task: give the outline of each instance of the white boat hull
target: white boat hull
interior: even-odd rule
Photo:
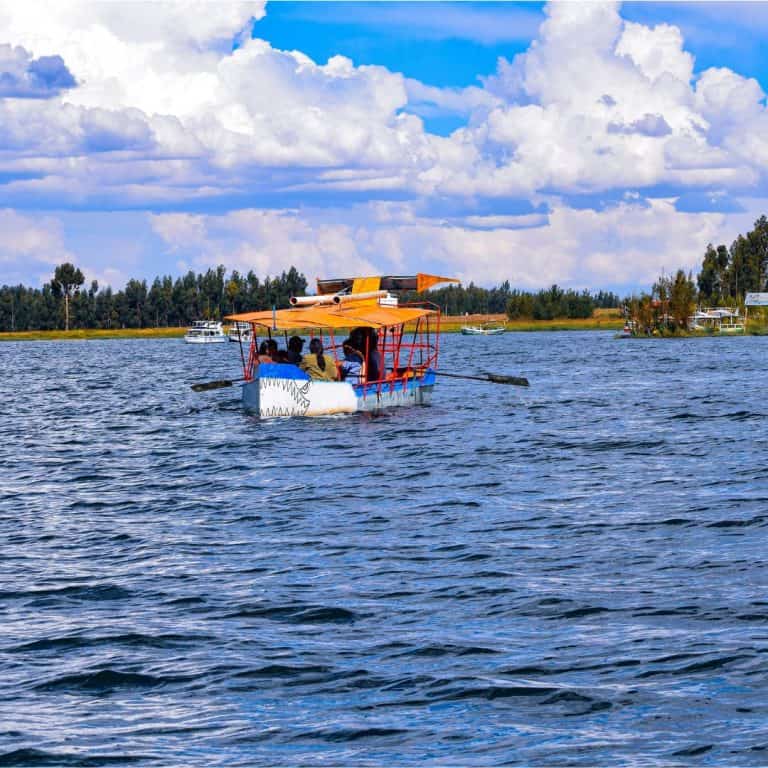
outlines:
[[[227,337],[223,330],[222,323],[215,321],[196,321],[192,327],[188,328],[183,340],[187,343],[200,344],[222,343],[227,341]]]
[[[464,335],[498,335],[504,333],[506,329],[502,328],[485,329],[469,327],[462,327],[460,332]]]
[[[285,365],[269,365],[267,370],[253,380],[242,385],[242,397],[245,409],[264,418],[300,416],[311,417],[379,411],[387,408],[423,404],[429,401],[434,383],[434,372],[428,371],[424,377],[419,379],[397,380],[381,384],[371,384],[355,386],[347,382],[314,381],[304,377],[297,367]]]
[[[228,339],[225,335],[219,336],[211,336],[207,337],[203,336],[191,336],[185,335],[184,338],[185,343],[196,344],[226,343]]]

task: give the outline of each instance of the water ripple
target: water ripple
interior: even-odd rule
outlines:
[[[530,390],[441,380],[432,406],[369,416],[259,422],[241,411],[237,389],[194,394],[189,383],[237,375],[239,357],[233,346],[191,350],[176,340],[0,344],[0,541],[0,608],[4,614],[0,652],[0,766],[104,766],[129,763],[188,766],[357,765],[765,765],[768,627],[768,490],[763,459],[768,443],[763,374],[767,337],[618,343],[602,332],[473,338],[448,336],[441,343],[446,370],[526,375]]]

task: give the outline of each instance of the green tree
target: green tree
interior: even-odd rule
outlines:
[[[131,279],[127,283],[124,291],[126,315],[123,323],[129,327],[140,328],[145,326],[145,308],[148,293],[146,281],[142,280]]]
[[[73,326],[81,328],[93,328],[95,325],[95,308],[96,296],[98,292],[98,281],[92,280],[88,291],[82,290],[75,294],[72,299],[72,306]]]
[[[234,271],[225,285],[225,293],[227,298],[229,311],[233,313],[237,312],[239,303],[243,288],[240,277],[237,271]]]
[[[69,306],[70,298],[74,292],[79,291],[79,287],[84,283],[85,279],[81,270],[70,263],[64,263],[55,268],[54,277],[51,283],[51,287],[56,295],[63,295],[65,306],[65,330],[69,331]]]
[[[668,312],[669,318],[676,328],[687,329],[688,325],[688,319],[695,310],[696,288],[691,274],[686,275],[685,271],[679,268],[674,279],[669,282],[669,307]]]
[[[700,299],[704,303],[720,303],[714,298],[722,296],[721,273],[719,266],[718,253],[710,242],[707,247],[701,270],[697,277],[697,281]]]

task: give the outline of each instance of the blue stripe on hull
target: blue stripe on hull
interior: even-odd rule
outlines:
[[[424,404],[429,402],[435,382],[435,372],[430,368],[421,379],[401,379],[380,384],[357,385],[353,387],[357,400],[357,411],[374,412],[389,408]],[[263,364],[260,369],[263,378],[272,380],[274,386],[279,382],[287,388],[309,381],[309,377],[295,366],[279,364]],[[257,378],[242,385],[242,398],[244,406],[248,411],[263,416],[280,415],[271,413],[263,414],[260,393],[260,379]]]
[[[435,373],[430,368],[421,379],[396,380],[390,383],[361,385],[354,388],[358,398],[358,411],[375,412],[386,408],[427,404],[430,400],[435,381]]]

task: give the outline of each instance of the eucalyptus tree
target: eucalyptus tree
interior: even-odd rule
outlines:
[[[69,331],[69,306],[70,298],[74,292],[77,292],[85,280],[84,276],[80,269],[67,262],[56,267],[51,285],[53,292],[58,296],[63,295],[65,304],[65,330]]]

